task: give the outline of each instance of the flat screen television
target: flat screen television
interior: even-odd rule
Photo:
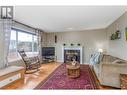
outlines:
[[[42,56],[55,56],[55,47],[43,47],[42,50]]]

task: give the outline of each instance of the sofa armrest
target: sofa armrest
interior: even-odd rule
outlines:
[[[101,64],[101,71],[102,73],[107,73],[109,75],[110,73],[114,73],[114,74],[127,74],[127,64],[126,63],[121,63],[120,65],[119,63],[107,63],[106,65],[105,63]],[[109,74],[108,73],[109,73]]]
[[[104,63],[102,64],[101,65],[101,75],[100,73],[101,79],[100,80],[101,84],[115,87],[120,87],[120,74],[127,74],[127,64],[125,63]]]

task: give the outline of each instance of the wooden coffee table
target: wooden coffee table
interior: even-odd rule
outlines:
[[[73,65],[69,64],[66,65],[67,71],[67,76],[70,78],[76,78],[80,76],[80,64]]]

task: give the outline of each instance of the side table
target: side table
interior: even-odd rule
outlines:
[[[127,74],[120,74],[120,85],[121,89],[127,89]]]

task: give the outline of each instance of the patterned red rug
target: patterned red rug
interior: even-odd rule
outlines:
[[[66,71],[66,66],[67,65],[63,64],[59,66],[50,76],[39,84],[35,89],[98,89],[98,87],[96,83],[95,79],[91,70],[89,66],[90,65],[81,65],[80,70],[81,70],[80,75],[80,77],[75,79],[68,78],[67,73],[66,75],[67,69]]]

